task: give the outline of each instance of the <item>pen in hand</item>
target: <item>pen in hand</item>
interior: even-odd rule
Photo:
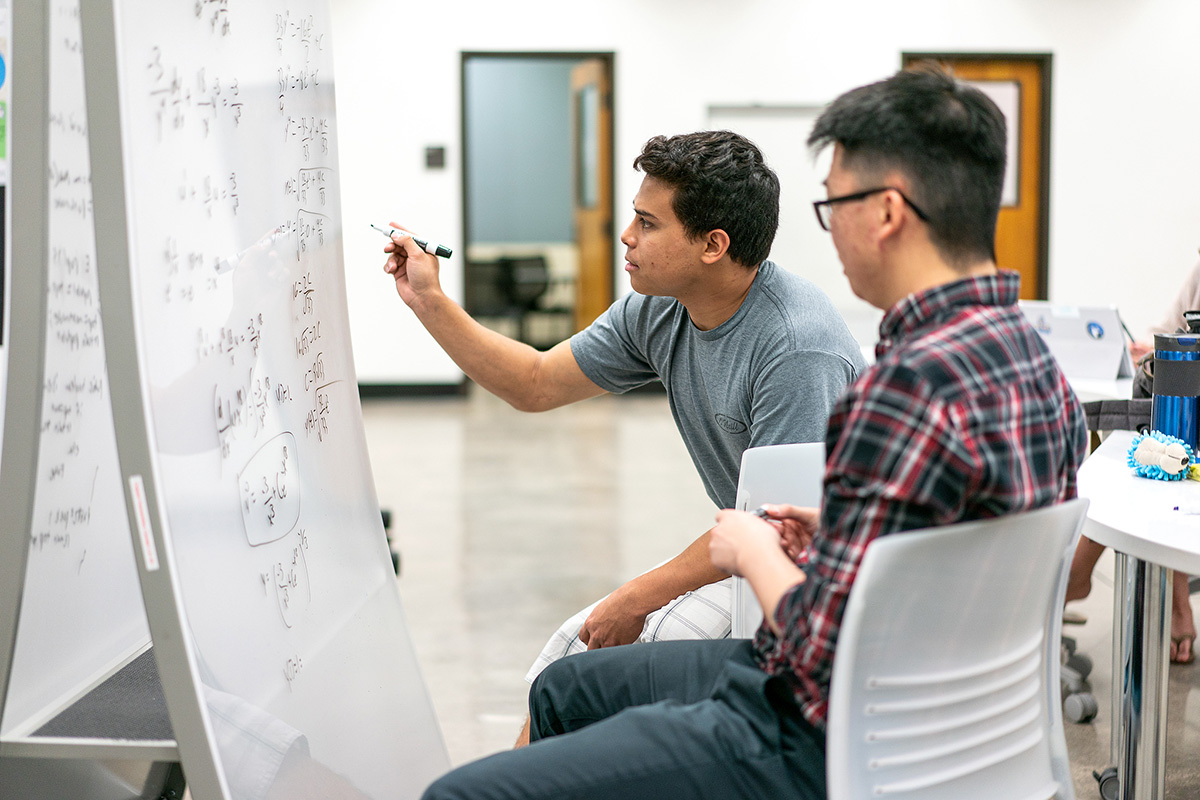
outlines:
[[[397,232],[409,235],[412,239],[421,249],[430,254],[438,257],[447,258],[451,257],[452,253],[451,249],[443,245],[428,242],[406,231],[400,229],[377,226],[372,223],[370,227],[380,232],[391,240],[393,233]]]

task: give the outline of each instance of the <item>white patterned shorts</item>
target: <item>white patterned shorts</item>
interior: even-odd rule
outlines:
[[[728,578],[682,595],[648,616],[638,642],[678,640],[721,639],[730,637],[731,625],[732,578]],[[579,640],[579,633],[583,623],[603,598],[571,617],[554,633],[525,676],[527,682],[531,683],[550,663],[566,655],[585,651],[588,647]]]

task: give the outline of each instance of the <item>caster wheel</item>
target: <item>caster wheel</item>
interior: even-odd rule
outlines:
[[[1116,767],[1109,767],[1100,773],[1093,772],[1093,776],[1097,780],[1102,800],[1119,800],[1119,785]]]
[[[1097,702],[1091,693],[1083,692],[1069,695],[1063,702],[1063,714],[1074,723],[1081,724],[1090,722],[1097,716],[1098,710]]]

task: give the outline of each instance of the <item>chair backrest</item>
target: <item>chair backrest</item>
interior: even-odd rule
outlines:
[[[549,285],[549,271],[546,259],[543,255],[528,256],[500,258],[500,263],[505,275],[504,289],[512,306],[523,311],[533,310]]]
[[[1087,507],[1087,500],[1074,500],[1038,510],[994,519],[889,535],[870,544],[846,605],[833,668],[827,728],[828,797],[832,800],[871,797],[920,798],[924,800],[1074,798],[1062,724],[1059,683],[1061,614],[1070,562]]]
[[[506,270],[498,260],[467,260],[465,271],[465,301],[467,310],[473,315],[482,317],[505,316],[511,312],[511,303],[507,295],[506,282]]]
[[[485,317],[511,317],[535,309],[549,286],[549,269],[544,255],[503,256],[495,260],[485,261],[472,260],[467,262],[465,279],[466,299],[468,309],[471,314]]]
[[[753,510],[764,503],[782,503],[806,507],[818,507],[821,501],[825,456],[825,443],[815,442],[754,447],[746,450],[742,454],[735,508],[742,510]],[[748,638],[754,634],[762,621],[762,610],[747,582],[740,577],[733,580],[731,634],[734,638]]]

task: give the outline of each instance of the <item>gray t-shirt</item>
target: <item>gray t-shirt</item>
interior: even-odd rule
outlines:
[[[570,339],[573,356],[587,377],[608,392],[622,393],[659,379],[666,387],[673,416],[710,498],[720,507],[734,507],[741,454],[748,447],[823,440],[828,416],[835,400],[866,366],[858,344],[827,296],[811,283],[764,260],[743,304],[729,320],[707,332],[694,327],[684,307],[673,298],[630,294],[616,302],[590,326]]]

